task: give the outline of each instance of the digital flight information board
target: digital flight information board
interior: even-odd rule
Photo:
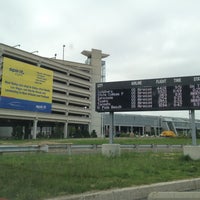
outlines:
[[[109,112],[132,111],[149,111],[176,110],[196,110],[200,109],[200,75],[198,76],[181,77],[165,78],[152,79],[140,80],[124,81],[118,82],[108,82],[96,83],[96,112]]]

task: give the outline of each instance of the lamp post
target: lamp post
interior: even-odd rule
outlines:
[[[34,51],[32,52],[30,53],[32,54],[40,52],[38,51]]]
[[[14,45],[13,48],[20,47],[20,44],[16,44],[18,45]]]
[[[64,52],[65,54],[64,50],[65,52],[64,48],[65,50],[65,45],[63,45],[63,61],[64,59]]]

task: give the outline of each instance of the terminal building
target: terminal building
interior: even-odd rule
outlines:
[[[86,63],[80,63],[39,56],[29,52],[3,44],[0,44],[0,88],[1,92],[0,101],[0,136],[10,136],[14,129],[17,133],[17,127],[24,132],[24,135],[32,138],[36,138],[38,133],[47,135],[51,135],[55,130],[55,128],[59,128],[63,133],[63,137],[67,138],[69,133],[68,132],[70,127],[74,127],[75,130],[87,131],[90,133],[94,130],[99,135],[101,135],[101,115],[95,111],[95,83],[101,81],[102,75],[102,68],[106,61],[102,60],[110,55],[104,54],[101,50],[93,49],[90,51],[83,50],[82,53],[86,58]],[[50,112],[43,112],[39,110],[29,109],[32,105],[31,103],[25,108],[20,109],[29,101],[35,103],[34,97],[30,97],[36,94],[39,99],[42,95],[42,92],[49,92],[47,98],[43,95],[45,103],[46,104],[36,105],[38,109],[50,106]],[[21,74],[28,68],[30,69],[28,73],[37,73],[33,78],[37,79],[32,87],[30,84],[30,76],[26,78],[26,74]],[[40,88],[39,84],[42,86],[47,79],[51,82],[48,91],[44,88]],[[51,81],[50,75],[40,75],[43,73],[42,69],[49,73],[52,72],[53,76]],[[5,75],[11,73],[15,73],[15,76],[11,77]],[[28,88],[32,88],[31,95],[27,93]],[[20,78],[25,80],[24,83],[20,82]],[[17,101],[19,97],[20,102]]]
[[[174,132],[177,136],[191,136],[191,122],[189,118],[168,117],[166,116],[155,116],[134,114],[127,114],[115,113],[114,116],[114,135],[117,136],[130,136],[131,133],[134,136],[160,136],[161,132],[165,130],[170,130]],[[106,113],[103,118],[103,132],[104,136],[108,136],[109,134],[109,128],[111,123],[111,119],[110,114]],[[200,130],[200,120],[195,119],[195,123],[197,136],[199,136]]]

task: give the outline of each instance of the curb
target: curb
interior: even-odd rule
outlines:
[[[153,192],[161,192],[174,191],[176,192],[196,190],[200,189],[200,178],[196,178],[194,179],[182,180],[176,181],[159,183],[134,187],[130,187],[126,188],[103,191],[91,193],[84,193],[77,195],[64,196],[55,198],[45,199],[48,200],[123,200],[132,200],[147,199],[148,195]]]
[[[200,192],[153,192],[148,196],[148,200],[199,200],[200,198]]]

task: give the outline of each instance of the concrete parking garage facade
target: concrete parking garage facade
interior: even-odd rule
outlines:
[[[25,63],[31,64],[37,68],[41,68],[53,71],[53,79],[51,113],[35,112],[25,110],[21,110],[0,108],[0,126],[3,131],[4,137],[7,133],[5,132],[12,129],[13,124],[19,124],[24,127],[24,130],[31,128],[31,132],[32,138],[36,138],[39,130],[43,127],[53,127],[55,123],[62,124],[64,132],[64,138],[68,138],[68,126],[72,124],[86,129],[90,132],[94,129],[99,137],[101,134],[101,115],[95,111],[95,83],[101,81],[102,75],[102,59],[106,58],[109,54],[103,54],[101,50],[93,49],[89,51],[84,50],[82,53],[86,58],[86,63],[80,63],[44,57],[30,53],[26,51],[3,44],[0,44],[0,64],[1,68],[0,73],[1,76],[0,83],[2,90],[2,82],[3,62],[5,57]]]

